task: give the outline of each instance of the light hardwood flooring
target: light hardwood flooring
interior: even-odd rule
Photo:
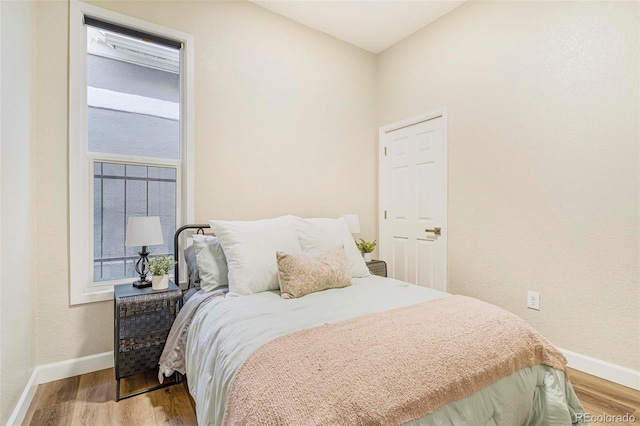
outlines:
[[[578,397],[586,412],[596,416],[604,415],[623,416],[626,414],[634,416],[636,421],[631,424],[640,425],[640,392],[633,389],[610,382],[579,371],[570,369],[570,380]],[[617,423],[613,422],[593,422],[594,425],[627,425],[632,423],[626,422],[621,422]]]
[[[162,425],[197,425],[193,403],[183,383],[115,402],[116,383],[113,368],[100,371],[40,385],[25,418],[23,425]],[[587,413],[595,415],[618,415],[633,414],[636,419],[635,424],[640,424],[640,392],[571,369],[571,380],[575,390]],[[158,383],[154,374],[133,376],[131,379],[123,381],[122,388],[123,395],[135,390],[153,386]],[[625,423],[592,423],[600,425],[612,425]]]
[[[112,368],[39,385],[23,424],[24,425],[88,425],[92,426],[125,425],[197,425],[193,401],[189,395],[184,383],[160,389],[115,402],[116,384],[114,369]],[[121,381],[121,395],[125,395],[140,389],[153,387],[158,384],[156,373],[131,376]]]

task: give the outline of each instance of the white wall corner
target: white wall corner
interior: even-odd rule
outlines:
[[[113,367],[114,365],[113,351],[83,357],[39,366],[34,369],[34,370],[7,424],[8,426],[21,425],[25,418],[27,412],[36,392],[38,384],[41,384],[89,373]]]
[[[640,371],[621,366],[601,360],[585,355],[560,348],[559,349],[567,359],[569,367],[609,381],[640,391]]]
[[[38,386],[37,379],[37,371],[34,369],[29,380],[18,401],[7,423],[7,426],[18,426],[22,424],[32,401],[35,395]]]

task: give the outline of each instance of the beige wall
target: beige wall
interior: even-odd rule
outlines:
[[[95,2],[100,6],[195,35],[196,130],[196,222],[212,218],[255,218],[290,213],[331,217],[347,211],[360,213],[364,237],[376,237],[376,127],[441,106],[449,106],[449,289],[491,301],[523,316],[559,346],[638,370],[640,297],[637,279],[640,273],[638,159],[638,3],[468,3],[385,52],[377,59],[372,55],[245,2],[113,2]],[[106,302],[70,307],[68,286],[67,75],[68,2],[38,2],[37,11],[36,132],[37,243],[35,344],[26,338],[22,348],[2,354],[2,362],[22,349],[21,374],[35,366],[112,350],[112,303]],[[541,291],[541,312],[524,309],[526,289]],[[25,299],[18,316],[28,318],[31,305],[25,301],[36,291],[28,286],[17,297]],[[6,300],[3,250],[2,314],[4,320]],[[3,379],[2,413],[6,406]]]
[[[33,174],[35,158],[33,130],[35,118],[35,106],[34,75],[32,66],[35,55],[35,41],[34,34],[36,15],[35,4],[28,2],[0,2],[0,49],[1,53],[0,80],[0,234],[0,424],[6,424],[33,370],[34,299],[35,287],[33,270],[34,266],[33,257],[35,250],[35,226],[34,205],[36,189]]]
[[[377,60],[378,126],[444,106],[448,107],[449,187],[449,290],[487,300],[522,316],[558,346],[640,371],[639,74],[639,2],[470,2],[380,54]],[[526,290],[541,292],[541,311],[526,309]]]
[[[247,219],[273,216],[288,213],[312,216],[335,216],[347,212],[360,213],[364,236],[374,238],[376,230],[376,194],[375,57],[346,43],[308,28],[247,2],[114,2],[91,2],[101,7],[193,34],[195,38],[195,80],[196,184],[195,219],[199,222],[212,218]],[[41,160],[38,165],[38,225],[39,243],[36,365],[44,364],[112,350],[112,301],[70,307],[68,285],[67,136],[67,64],[68,2],[40,2],[38,8],[38,58],[42,66],[38,68],[38,147]]]

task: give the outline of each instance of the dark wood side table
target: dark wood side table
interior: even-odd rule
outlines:
[[[180,309],[182,298],[182,291],[170,280],[168,290],[155,291],[150,287],[141,289],[135,288],[130,284],[114,285],[114,358],[115,374],[117,382],[116,401],[173,384],[173,382],[120,397],[120,379],[158,368],[158,362],[164,347],[170,329]]]
[[[387,277],[387,267],[386,262],[385,262],[381,260],[371,260],[370,262],[366,262],[366,264],[369,269],[371,274],[377,275],[380,276]]]

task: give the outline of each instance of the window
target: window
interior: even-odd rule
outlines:
[[[162,167],[95,161],[93,165],[93,198],[94,202],[93,209],[93,253],[93,281],[98,282],[137,277],[134,266],[140,247],[124,247],[126,219],[130,216],[159,216],[162,228],[164,245],[147,247],[152,255],[173,255],[173,238],[176,228],[176,181],[177,167]]]
[[[70,44],[70,125],[69,158],[71,304],[110,299],[114,284],[131,282],[136,273],[133,266],[139,247],[128,247],[124,245],[128,216],[159,216],[162,225],[164,244],[148,247],[152,255],[173,254],[173,235],[178,224],[193,220],[191,191],[193,174],[188,160],[192,157],[192,95],[192,36],[74,1],[72,5]]]

